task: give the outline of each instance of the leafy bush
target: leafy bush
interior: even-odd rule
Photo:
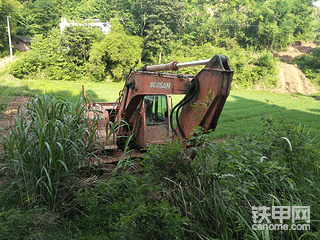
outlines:
[[[25,211],[15,208],[9,210],[5,210],[4,207],[0,208],[0,240],[15,239],[48,239],[44,236],[46,236],[45,231],[51,218],[50,213],[45,214],[45,209],[41,209],[36,206],[34,208],[29,210]]]
[[[66,29],[62,35],[58,29],[52,29],[47,37],[40,35],[36,35],[31,46],[32,50],[24,53],[19,54],[19,58],[11,64],[10,73],[18,78],[23,78],[26,76],[43,75],[52,80],[76,80],[83,79],[87,74],[87,63],[89,60],[89,51],[93,43],[100,40],[103,35],[100,30],[92,29],[82,26],[74,26]]]
[[[311,80],[311,82],[316,83],[320,86],[320,79],[319,75],[320,71],[320,63],[319,59],[320,55],[320,49],[318,48],[317,48],[310,53],[302,55],[293,59],[290,63],[295,64],[297,64],[300,69],[304,72],[307,78]]]
[[[31,235],[30,230],[31,230],[35,227],[35,223],[29,218],[31,217],[26,214],[21,214],[20,210],[17,209],[6,212],[1,209],[0,212],[0,233],[1,231],[0,239],[14,239],[12,238],[18,239],[22,236],[29,236]]]
[[[312,129],[309,129],[301,124],[298,125],[293,123],[286,123],[283,118],[278,124],[274,123],[274,119],[270,117],[265,117],[265,126],[267,127],[267,131],[264,134],[268,137],[268,141],[270,148],[265,153],[268,158],[276,158],[284,164],[289,168],[295,172],[297,171],[302,172],[308,171],[309,167],[314,165],[311,162],[318,158],[317,154],[318,154],[317,150],[313,146],[317,144],[317,136],[314,135]]]
[[[68,27],[64,30],[62,35],[60,38],[60,45],[62,49],[64,57],[65,57],[67,62],[73,62],[77,66],[84,66],[89,59],[89,52],[93,43],[102,39],[103,39],[104,35],[98,28],[90,28],[86,26],[71,26],[73,27]]]
[[[53,29],[47,38],[43,37],[42,35],[38,35],[34,37],[33,42],[31,46],[32,50],[24,53],[20,53],[18,59],[12,63],[10,69],[10,73],[16,77],[21,79],[29,75],[33,75],[40,74],[49,66],[57,64],[57,65],[62,63],[62,56],[61,51],[59,45],[59,37],[60,33],[57,29]]]
[[[124,29],[119,23],[117,19],[111,21],[111,32],[105,36],[103,40],[94,44],[90,53],[90,66],[89,66],[91,74],[95,79],[100,81],[105,79],[107,75],[112,76],[112,78],[118,81],[123,79],[124,70],[127,69],[128,70],[133,67],[141,60],[142,44],[142,38],[134,36],[127,35],[124,30]]]
[[[98,182],[96,188],[86,189],[78,194],[78,201],[83,207],[82,211],[85,213],[86,217],[77,217],[75,221],[79,228],[88,235],[94,233],[95,236],[103,236],[109,239],[181,239],[184,235],[184,229],[183,225],[187,219],[181,217],[180,209],[171,205],[167,202],[152,197],[158,191],[158,187],[153,185],[149,176],[138,177],[128,174],[124,174],[112,178],[105,182]]]
[[[22,203],[42,203],[54,208],[59,204],[69,201],[72,196],[72,190],[78,183],[80,175],[78,174],[81,166],[89,164],[90,159],[94,156],[92,150],[96,144],[96,131],[98,126],[96,118],[89,121],[86,117],[81,99],[74,105],[69,102],[57,99],[51,95],[41,97],[37,96],[30,99],[25,106],[19,108],[17,117],[14,117],[13,123],[1,142],[4,147],[4,151],[7,162],[2,171],[7,170],[11,177],[11,187],[19,191]]]
[[[47,77],[52,80],[78,80],[91,77],[96,80],[100,81],[105,80],[108,76],[117,81],[123,78],[123,74],[125,70],[135,66],[141,59],[142,45],[142,38],[127,35],[122,27],[117,20],[112,20],[111,32],[105,36],[101,31],[95,28],[92,29],[84,26],[75,26],[66,28],[61,35],[58,29],[53,29],[47,37],[40,35],[36,35],[31,46],[32,50],[25,53],[21,53],[19,57],[11,66],[10,73],[18,78],[23,78],[27,76],[42,75],[41,77]]]

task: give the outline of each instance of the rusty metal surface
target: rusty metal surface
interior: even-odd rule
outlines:
[[[206,130],[213,129],[214,131],[226,100],[230,92],[233,73],[226,56],[222,56],[216,55],[197,76],[199,83],[199,94],[189,102],[183,106],[179,120],[179,122],[185,132],[187,137],[191,136],[194,126],[200,126]]]
[[[166,64],[152,65],[147,65],[146,67],[146,71],[152,72],[163,71],[171,70],[172,71],[177,71],[178,69],[178,67],[176,66],[178,62],[176,61],[171,62]]]
[[[101,104],[104,110],[115,110],[117,107],[117,103],[115,102],[99,102],[99,104]]]

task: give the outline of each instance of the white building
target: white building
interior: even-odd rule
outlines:
[[[101,20],[97,19],[91,19],[93,20],[86,19],[85,22],[91,21],[90,22],[89,24],[88,22],[88,26],[95,27],[99,28],[104,34],[106,34],[110,31],[110,27],[111,27],[109,23],[108,22],[104,23],[99,21]],[[61,35],[62,33],[64,28],[68,26],[84,26],[87,24],[77,23],[73,22],[75,21],[66,22],[68,21],[64,18],[66,17],[61,17],[60,29]]]

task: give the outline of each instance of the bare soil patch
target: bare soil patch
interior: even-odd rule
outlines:
[[[284,59],[284,63],[281,63],[279,72],[278,77],[278,87],[272,91],[276,93],[288,94],[293,93],[300,93],[306,95],[310,95],[317,92],[316,87],[312,86],[308,79],[306,78],[304,73],[295,65],[288,64],[292,59],[301,55],[309,53],[315,49],[319,47],[320,42],[302,42],[298,41],[287,48],[289,50],[276,53],[273,53],[274,57],[279,57]]]
[[[27,97],[16,97],[14,100],[9,103],[6,110],[2,112],[0,112],[0,132],[0,136],[2,136],[6,133],[4,132],[7,131],[10,129],[10,122],[12,117],[17,115],[17,111],[19,106],[22,104],[26,103],[26,100],[27,102],[29,98]],[[3,148],[1,144],[0,147],[0,161],[3,160],[4,160],[3,155]],[[3,129],[6,131],[1,130],[2,129]]]
[[[315,49],[319,47],[320,43],[320,42],[306,42],[296,41],[296,42],[292,44],[288,47],[287,51],[283,51],[275,53],[273,53],[274,57],[276,57],[283,58],[285,63],[289,63],[292,59],[301,55],[306,54],[311,52]]]
[[[304,73],[295,65],[291,65],[286,63],[281,63],[279,72],[278,77],[278,88],[272,90],[272,92],[285,94],[296,93],[300,93],[306,95],[311,95],[312,93],[316,93],[317,91],[314,86],[313,87],[307,78],[306,78]]]

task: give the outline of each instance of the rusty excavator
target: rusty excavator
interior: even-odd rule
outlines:
[[[129,156],[124,156],[122,149],[124,144],[125,137],[131,136],[140,148],[144,148],[151,144],[162,144],[173,139],[180,138],[183,142],[185,147],[189,146],[189,140],[193,133],[196,127],[200,127],[205,131],[216,128],[218,120],[230,91],[233,73],[233,71],[230,66],[228,57],[224,55],[216,55],[211,59],[182,63],[174,61],[166,64],[154,65],[146,65],[137,71],[132,69],[124,85],[124,89],[120,91],[118,100],[114,102],[109,102],[91,103],[87,100],[86,107],[90,118],[94,117],[95,113],[99,115],[99,128],[98,133],[101,142],[105,150],[111,150],[109,156],[100,158],[100,163],[107,163],[118,162],[120,158],[139,157],[140,155],[139,150],[131,151]],[[205,65],[203,69],[196,75],[169,73],[164,71],[175,71],[184,67],[196,66],[199,65]],[[183,99],[172,108],[172,100],[171,95],[184,94]],[[109,134],[111,125],[113,128],[113,136]],[[83,85],[83,92],[84,98],[88,99],[85,92]],[[114,124],[117,125],[115,129]]]

